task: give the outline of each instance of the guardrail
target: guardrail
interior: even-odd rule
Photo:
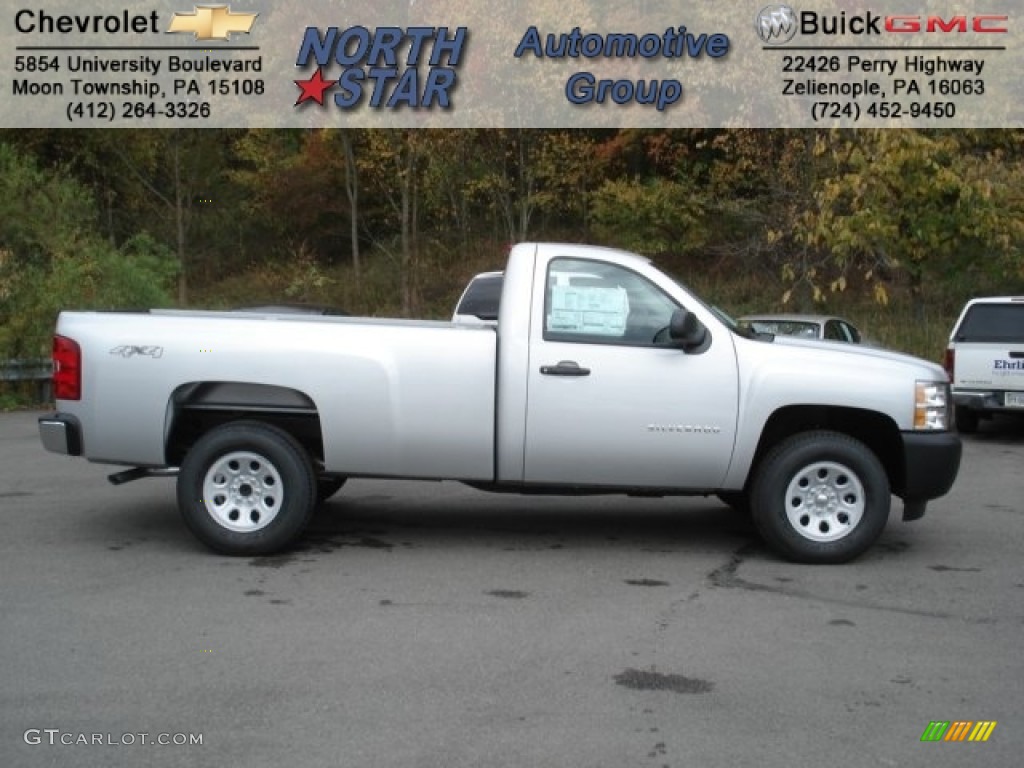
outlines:
[[[52,398],[52,387],[51,383],[52,371],[52,361],[44,359],[13,359],[0,362],[0,382],[35,382],[34,394],[38,402],[49,402]]]

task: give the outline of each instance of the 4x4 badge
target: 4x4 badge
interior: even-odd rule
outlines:
[[[162,357],[164,349],[161,346],[154,346],[120,345],[110,350],[109,354],[114,355],[119,355],[125,358],[130,358],[138,355],[151,357],[155,359]]]

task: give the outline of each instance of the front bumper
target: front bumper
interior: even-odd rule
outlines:
[[[955,432],[902,432],[904,455],[904,482],[902,490],[899,494],[907,504],[923,502],[943,496],[950,490],[958,473],[962,450],[961,440]]]
[[[79,456],[82,452],[82,441],[80,424],[76,418],[68,414],[57,413],[52,416],[40,417],[38,421],[41,441],[45,449],[51,452],[73,456]]]

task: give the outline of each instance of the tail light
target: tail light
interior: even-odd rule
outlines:
[[[57,335],[53,340],[52,360],[53,364],[53,394],[55,399],[62,400],[81,400],[81,352],[79,344],[70,338]]]
[[[954,380],[955,354],[955,350],[951,348],[947,348],[944,357],[943,366],[951,382]]]

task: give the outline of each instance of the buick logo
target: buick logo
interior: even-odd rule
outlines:
[[[795,36],[797,29],[797,14],[789,5],[766,5],[758,14],[755,21],[755,28],[760,39],[767,45],[781,45],[787,43]]]

